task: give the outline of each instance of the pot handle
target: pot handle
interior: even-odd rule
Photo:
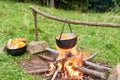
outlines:
[[[65,24],[63,24],[62,30],[60,34],[59,40],[60,40],[63,33]],[[70,24],[68,22],[68,27],[69,27],[71,34],[72,32],[72,30]]]

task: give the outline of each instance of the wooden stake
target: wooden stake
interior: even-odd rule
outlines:
[[[32,9],[34,18],[35,31],[35,41],[38,41],[38,35],[37,22],[37,12],[33,10]]]

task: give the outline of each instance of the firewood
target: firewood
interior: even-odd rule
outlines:
[[[85,63],[85,64],[95,68],[99,70],[103,70],[102,71],[104,70],[105,71],[111,71],[112,69],[111,68],[100,65],[94,63],[84,60],[83,59],[83,63]]]
[[[98,72],[94,70],[88,69],[84,67],[80,67],[76,65],[75,68],[84,73],[90,75],[95,76],[102,79],[105,79],[106,77],[105,73],[101,72]]]
[[[53,74],[53,72],[48,73],[50,74],[46,74],[47,77],[51,77]]]
[[[52,78],[51,79],[51,80],[55,80],[55,79],[57,76],[59,70],[57,68]]]
[[[47,68],[45,69],[36,69],[28,70],[24,70],[24,73],[28,74],[41,73],[48,72],[50,70]]]
[[[40,55],[39,57],[46,60],[51,61],[51,62],[55,60],[54,59],[50,57],[44,55]]]
[[[45,50],[49,51],[56,54],[61,53],[60,51],[49,48],[45,48]],[[91,60],[93,58],[98,54],[96,52],[94,53],[90,56],[86,59],[88,60]]]
[[[46,50],[53,53],[57,54],[61,52],[60,51],[49,48],[45,48],[45,50]]]
[[[69,78],[65,79],[61,79],[64,80],[82,80],[84,79],[72,78]]]
[[[60,51],[49,48],[45,48],[45,50],[49,51],[56,54],[61,53],[63,52],[60,52]],[[98,54],[96,52],[94,53],[90,56],[86,59],[88,60],[91,60],[93,58]]]
[[[44,66],[39,66],[41,67],[36,66],[30,67],[25,68],[25,71],[36,70],[44,69],[48,69],[50,67],[46,65]]]

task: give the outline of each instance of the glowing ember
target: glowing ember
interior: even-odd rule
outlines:
[[[82,66],[82,61],[87,58],[84,56],[83,57],[83,53],[79,53],[77,49],[76,50],[76,46],[72,47],[74,48],[68,49],[62,49],[57,46],[56,45],[56,49],[61,53],[59,53],[56,61],[57,61],[55,64],[55,65],[52,63],[50,63],[50,71],[55,71],[55,66],[59,71],[60,73],[62,71],[63,76],[61,77],[63,78],[64,75],[64,79],[70,78],[75,79],[81,79],[83,77],[83,73],[76,69],[75,67],[76,65],[81,66]]]

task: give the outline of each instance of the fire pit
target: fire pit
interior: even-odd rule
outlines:
[[[41,56],[41,54],[38,55],[34,58],[32,58],[26,61],[22,61],[20,62],[23,68],[24,68],[24,72],[27,74],[37,74],[46,79],[47,80],[91,80],[89,79],[97,80],[101,80],[101,79],[105,80],[106,78],[106,73],[112,70],[111,69],[111,68],[103,66],[93,63],[89,61],[88,60],[94,57],[94,53],[93,55],[89,57],[85,55],[84,56],[85,52],[86,51],[80,51],[76,50],[76,46],[72,47],[74,48],[68,49],[62,49],[57,46],[56,47],[56,48],[59,53],[55,54],[56,50],[52,50],[54,51],[54,53],[48,52],[44,52]],[[58,51],[59,50],[61,51]]]
[[[87,54],[86,56],[84,51],[78,51],[77,46],[77,36],[74,34],[73,34],[71,29],[69,24],[69,26],[71,33],[63,34],[64,26],[63,27],[62,31],[60,35],[56,37],[56,50],[51,49],[47,48],[50,52],[53,52],[54,55],[58,55],[55,57],[51,57],[47,55],[39,55],[39,56],[38,60],[32,60],[32,63],[36,64],[38,66],[38,63],[41,65],[40,66],[36,68],[36,65],[34,70],[33,64],[30,65],[32,66],[31,68],[27,68],[25,69],[25,73],[30,74],[36,73],[41,75],[44,74],[45,78],[47,78],[49,80],[89,80],[89,78],[93,79],[90,77],[84,77],[87,76],[92,76],[96,80],[106,79],[106,73],[104,72],[109,71],[107,72],[111,71],[111,68],[99,65],[96,64],[88,61],[90,59],[94,57],[96,55],[94,54],[88,58]],[[40,63],[39,61],[43,60]],[[72,35],[72,39],[71,36],[68,35]],[[52,53],[48,53],[51,54],[52,56]],[[45,64],[40,64],[42,63],[44,63]],[[54,54],[55,53],[57,54]]]

